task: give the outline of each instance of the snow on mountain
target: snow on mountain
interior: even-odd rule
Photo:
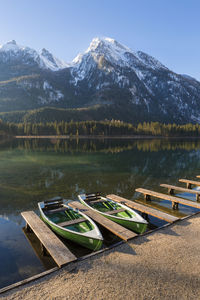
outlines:
[[[40,57],[44,63],[47,68],[53,70],[51,71],[56,71],[61,69],[69,67],[70,65],[65,62],[61,60],[60,60],[52,55],[49,51],[44,48],[43,48],[41,53],[40,56]]]
[[[88,49],[83,53],[78,55],[72,62],[72,70],[73,82],[76,86],[78,82],[84,80],[96,66],[100,69],[107,73],[116,73],[117,68],[129,68],[133,70],[141,80],[144,76],[145,77],[147,69],[153,70],[164,69],[168,69],[157,60],[151,56],[145,53],[140,51],[136,52],[125,46],[121,44],[115,40],[110,38],[97,38],[99,37],[93,39]],[[114,78],[119,82],[123,80],[120,74]],[[127,78],[123,77],[125,86],[127,82]]]
[[[17,44],[15,40],[13,40],[6,43],[7,44],[0,45],[0,62],[6,63],[7,62],[11,61],[13,62],[18,59],[27,64],[31,64],[36,63],[40,68],[45,69],[49,69],[53,71],[56,71],[65,68],[69,67],[69,64],[66,63],[60,60],[53,56],[50,52],[45,49],[43,49],[41,53],[40,53],[35,50],[28,47],[25,47]]]
[[[15,41],[11,41],[1,46],[0,47],[0,79],[2,83],[0,86],[0,111],[5,111],[10,110],[12,105],[16,110],[25,109],[31,109],[47,105],[55,105],[61,107],[79,107],[90,106],[95,104],[106,105],[109,112],[108,116],[112,115],[112,111],[116,109],[118,118],[122,117],[125,121],[134,121],[135,119],[140,121],[185,122],[200,122],[200,82],[186,75],[182,75],[174,73],[153,57],[141,51],[134,51],[111,38],[94,38],[85,52],[80,54],[69,65],[53,56],[48,50],[44,49],[40,52],[27,47],[18,45]],[[49,70],[49,72],[39,72],[40,69]],[[66,69],[62,72],[53,72],[61,69]],[[9,102],[4,100],[9,98]],[[130,115],[126,120],[126,115]]]

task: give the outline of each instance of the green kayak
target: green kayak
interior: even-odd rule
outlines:
[[[137,233],[142,233],[146,231],[147,226],[148,222],[132,209],[120,203],[118,203],[110,199],[101,196],[100,193],[93,193],[91,194],[82,194],[78,196],[79,199],[81,203],[85,205],[98,212],[107,218],[127,228],[132,230]]]
[[[98,228],[94,222],[87,216],[78,210],[74,209],[63,203],[63,198],[57,197],[43,202],[39,202],[38,205],[41,217],[45,223],[47,223],[51,228],[54,231],[59,235],[65,238],[81,245],[85,247],[95,251],[99,250],[102,246],[103,238]]]

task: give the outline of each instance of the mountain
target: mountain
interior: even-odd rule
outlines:
[[[76,109],[78,120],[80,115],[80,108],[88,108],[84,110],[85,114],[81,113],[82,119],[96,119],[115,118],[130,122],[151,121],[184,123],[189,122],[200,122],[200,82],[189,76],[174,73],[153,57],[141,51],[135,52],[111,38],[94,38],[86,52],[78,55],[71,63],[66,63],[56,58],[46,48],[39,52],[27,47],[19,46],[14,40],[0,47],[0,112],[28,110],[37,110],[26,114],[33,116],[38,120],[38,111],[43,111],[42,117],[50,106],[51,113],[55,109],[57,119],[69,119],[73,107],[73,119],[76,120]],[[63,112],[59,117],[59,111]]]

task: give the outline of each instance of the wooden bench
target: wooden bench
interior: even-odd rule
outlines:
[[[81,223],[82,222],[87,221],[87,219],[83,218],[79,218],[75,219],[59,223],[56,224],[62,227],[68,226]]]
[[[158,210],[135,202],[136,201],[131,201],[122,197],[113,194],[105,196],[107,197],[107,198],[120,203],[123,204],[127,205],[129,207],[137,210],[143,213],[143,214],[150,215],[168,222],[171,223],[178,220],[179,218]]]
[[[184,188],[177,186],[165,184],[160,184],[160,186],[168,189],[168,193],[172,195],[174,195],[174,191],[176,191],[174,190],[188,193],[195,194],[196,196],[196,200],[199,201],[200,199],[200,191],[190,189]]]
[[[33,211],[26,211],[21,213],[22,217],[25,219],[27,228],[29,230],[31,229],[35,234],[43,246],[49,253],[52,257],[58,266],[61,267],[64,265],[77,259],[70,251],[61,241],[51,230]]]
[[[178,209],[178,205],[179,203],[184,205],[194,207],[200,209],[200,203],[199,203],[192,201],[186,200],[181,198],[168,195],[161,193],[156,192],[149,190],[141,188],[139,188],[134,191],[144,194],[144,198],[147,200],[151,200],[151,196],[161,199],[171,201],[172,203],[172,208],[174,209]]]
[[[193,185],[200,186],[200,182],[198,181],[191,180],[185,179],[179,179],[179,183],[180,182],[186,183],[187,188],[190,189],[191,189],[192,184]]]
[[[91,209],[77,201],[73,201],[69,203],[68,204],[68,205],[74,208],[78,209],[91,218],[96,222],[110,231],[122,239],[126,241],[136,236],[137,236],[137,234],[116,223],[103,216],[99,213]]]

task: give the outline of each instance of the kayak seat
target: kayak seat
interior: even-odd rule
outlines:
[[[59,212],[64,211],[68,210],[67,209],[65,206],[65,208],[63,207],[59,207],[61,208],[51,209],[43,209],[45,213],[46,214],[50,214]]]
[[[126,211],[126,209],[122,208],[120,209],[113,210],[109,211],[106,211],[105,213],[110,215],[122,212]]]
[[[96,196],[92,197],[86,197],[85,201],[92,201],[99,200],[102,198],[100,196],[96,197]]]
[[[76,219],[67,221],[55,224],[60,226],[63,227],[76,224],[86,221],[88,219],[82,218],[78,218]]]
[[[54,203],[63,203],[63,198],[59,196],[53,198],[52,199],[46,200],[44,200],[45,205],[46,204],[47,204],[51,203],[49,204]]]
[[[99,192],[95,193],[91,193],[85,194],[86,196],[85,201],[87,201],[100,200],[101,198],[101,193]]]
[[[91,203],[93,204],[98,203],[102,203],[106,201],[105,199],[100,199],[96,200],[92,200]]]

